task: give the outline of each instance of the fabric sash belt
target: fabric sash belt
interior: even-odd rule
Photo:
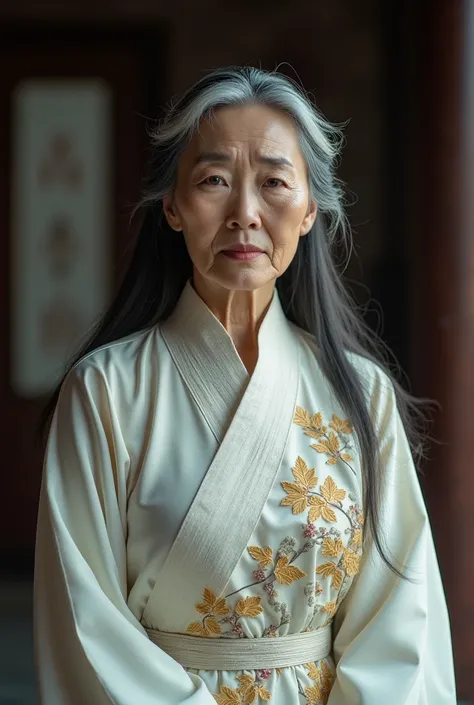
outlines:
[[[146,628],[147,634],[151,640],[184,667],[205,670],[248,670],[294,666],[312,662],[328,657],[332,649],[332,637],[331,626],[329,625],[315,631],[301,633],[280,637],[248,638],[207,638],[167,632]]]

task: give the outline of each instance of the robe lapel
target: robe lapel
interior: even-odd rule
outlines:
[[[218,319],[213,315],[188,282],[173,314],[163,326],[161,332],[172,358],[193,398],[218,441],[222,442],[226,430],[249,381],[250,377],[237,352],[232,340]]]
[[[295,335],[282,310],[276,293],[259,331],[259,359],[253,374],[249,377],[225,329],[188,285],[173,316],[163,328],[162,333],[183,379],[221,444],[203,480],[156,581],[143,615],[143,623],[165,631],[176,626],[176,614],[193,616],[195,603],[199,600],[205,587],[210,587],[217,595],[222,594],[256,526],[280,466],[293,418],[299,379],[298,348]],[[173,605],[173,614],[166,611],[165,606]]]

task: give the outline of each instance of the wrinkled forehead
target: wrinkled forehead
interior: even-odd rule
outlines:
[[[244,152],[253,157],[265,156],[286,161],[296,169],[305,169],[305,164],[300,148],[297,128],[290,117],[281,111],[261,105],[250,105],[238,107],[225,107],[215,110],[211,116],[202,119],[199,129],[192,139],[184,155],[186,162],[190,165],[200,161],[202,155],[227,155],[231,158],[238,152]]]

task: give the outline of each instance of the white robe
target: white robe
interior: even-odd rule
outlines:
[[[401,580],[383,564],[364,527],[360,465],[353,427],[337,404],[318,364],[315,345],[308,335],[286,321],[276,294],[259,332],[259,364],[250,379],[227,333],[188,284],[171,318],[165,324],[108,345],[86,356],[69,374],[62,389],[49,436],[39,508],[35,578],[35,644],[42,705],[214,705],[235,705],[268,701],[275,705],[455,705],[455,691],[448,615],[425,506],[390,382],[376,366],[359,358],[350,358],[361,376],[380,445],[382,461],[381,527],[389,553],[396,566],[405,566],[409,580]],[[275,669],[232,671],[185,669],[149,639],[146,628],[225,639],[265,637],[273,639],[330,625],[333,629],[333,654],[318,662]],[[268,486],[259,511],[257,495]]]

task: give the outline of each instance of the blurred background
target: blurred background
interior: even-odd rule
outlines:
[[[439,442],[432,445],[420,477],[430,515],[451,616],[460,702],[474,704],[474,464],[471,443],[474,439],[474,64],[474,0],[291,0],[243,0],[231,3],[214,0],[71,0],[59,3],[36,0],[3,0],[0,4],[0,378],[2,510],[0,514],[0,705],[31,705],[35,703],[31,627],[31,599],[36,513],[41,474],[41,449],[34,438],[40,410],[65,360],[110,298],[127,264],[134,229],[129,224],[130,210],[138,198],[146,160],[147,120],[157,117],[169,100],[211,68],[229,64],[251,64],[271,70],[281,63],[281,71],[302,82],[328,119],[346,124],[347,143],[339,171],[350,192],[349,216],[354,229],[355,250],[345,276],[357,302],[364,307],[370,325],[380,330],[406,372],[413,393],[439,400],[432,431]]]

